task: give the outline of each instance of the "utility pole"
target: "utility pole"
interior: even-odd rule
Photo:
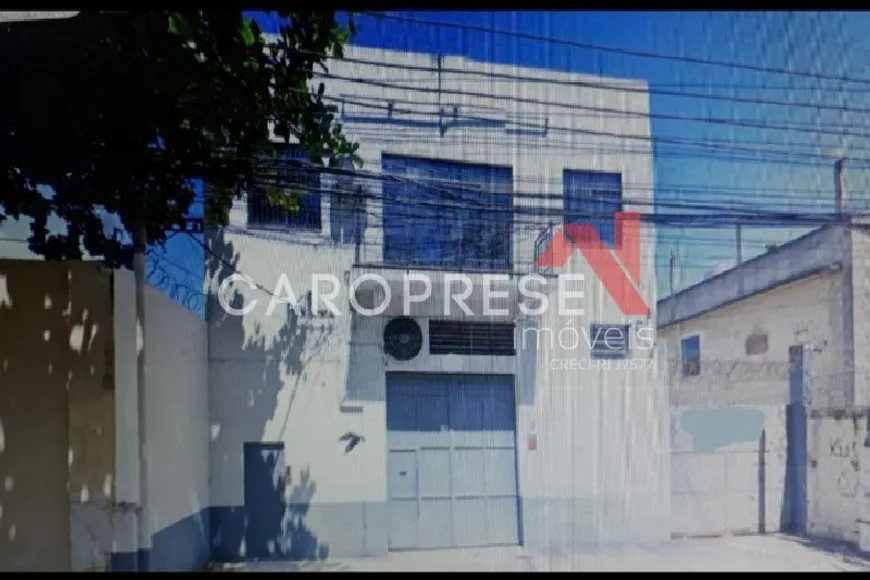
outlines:
[[[843,165],[845,158],[840,157],[834,164],[834,177],[835,199],[835,210],[836,218],[838,223],[842,220],[843,216]]]
[[[669,295],[674,295],[674,280],[675,268],[676,256],[674,251],[670,249],[669,266]]]
[[[738,266],[742,263],[743,259],[742,248],[742,224],[738,222],[736,225],[735,235],[736,253],[736,265]]]
[[[139,466],[139,507],[137,516],[138,536],[136,571],[146,571],[140,569],[142,563],[138,555],[143,550],[151,550],[150,515],[148,489],[148,455],[146,377],[146,323],[145,300],[146,272],[146,233],[144,225],[136,224],[133,234],[134,250],[133,258],[135,289],[135,305],[137,325],[137,403]]]

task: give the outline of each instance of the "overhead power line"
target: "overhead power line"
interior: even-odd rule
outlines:
[[[542,139],[534,135],[463,135],[461,140],[446,141],[442,138],[440,144],[450,143],[455,146],[476,147],[487,148],[508,138],[514,146],[528,147],[544,154],[552,152],[571,153],[583,152],[600,155],[609,154],[617,157],[629,155],[651,156],[649,148],[641,146],[632,146],[628,144],[600,144]],[[655,159],[680,159],[705,160],[719,162],[736,162],[747,164],[779,165],[801,167],[830,167],[834,160],[831,156],[821,154],[804,153],[809,156],[809,160],[790,158],[791,152],[784,143],[782,149],[775,151],[778,157],[765,157],[761,151],[754,155],[731,153],[727,151],[716,150],[692,149],[687,146],[682,147],[658,145],[653,137],[654,155]],[[410,143],[428,142],[419,132],[410,133],[386,128],[379,130],[354,126],[352,133],[354,138],[362,141],[368,139],[375,140],[387,147],[398,147],[400,152]],[[849,164],[855,166],[850,157]]]
[[[514,180],[500,188],[491,184],[470,182],[457,175],[452,178],[445,176],[410,177],[387,172],[378,172],[360,169],[344,169],[319,167],[308,162],[276,160],[263,169],[256,177],[258,185],[276,187],[301,187],[274,176],[274,172],[280,170],[306,172],[359,179],[370,184],[377,182],[406,184],[411,187],[420,188],[448,193],[460,190],[466,194],[473,192],[486,196],[510,196],[514,201],[541,204],[525,206],[530,211],[537,209],[554,209],[553,205],[545,205],[541,202],[557,202],[561,206],[564,193],[545,193],[513,190],[517,183],[527,186],[557,185],[557,180]],[[714,212],[721,216],[725,211],[735,215],[767,216],[771,217],[792,216],[795,212],[770,211],[755,205],[741,204],[718,204],[660,200],[641,197],[622,197],[619,201],[624,204],[644,207],[678,209]],[[360,193],[355,187],[362,184],[341,186],[336,184],[321,184],[313,187],[307,185],[303,187],[305,191],[357,198],[382,199],[385,194],[372,192]],[[614,200],[604,195],[586,194],[576,198],[582,200],[608,203]],[[815,216],[834,215],[834,201],[832,197],[828,213],[820,211],[813,213],[804,211],[802,215]],[[446,197],[438,202],[440,207],[454,207],[460,209],[465,205],[448,203]],[[824,206],[817,204],[794,204],[799,208],[822,210]],[[505,206],[492,203],[492,210],[503,211]],[[481,208],[488,209],[489,205],[481,204]],[[687,217],[697,214],[680,214]],[[633,189],[629,184],[625,189]]]
[[[148,257],[161,263],[149,266],[149,283],[165,291],[192,309],[196,310],[197,304],[183,297],[200,292],[195,285],[174,278],[162,264],[183,272],[191,277],[188,281],[201,281],[204,272],[197,273],[175,261],[167,258],[165,254],[156,252],[161,246],[153,246],[148,253]],[[734,241],[712,239],[708,237],[688,236],[685,241],[691,242],[692,246],[728,250],[734,250]],[[713,255],[709,260],[694,259],[684,256],[680,263],[681,267],[707,271],[716,260],[724,262],[733,261],[733,256],[723,255],[718,257]],[[744,248],[762,250],[771,244],[766,242],[746,240],[743,244]],[[21,238],[0,237],[0,243],[28,244],[29,240]],[[665,256],[655,253],[651,260],[642,260],[642,264],[658,264]],[[747,258],[741,266],[752,271],[760,268],[750,262],[751,258]],[[267,233],[268,230],[247,230],[246,234],[256,236]],[[642,243],[655,243],[654,238],[641,238]],[[210,250],[209,254],[226,261]],[[436,248],[437,244],[432,244],[430,248]],[[528,266],[528,264],[518,264],[518,266]],[[191,236],[195,235],[188,232],[183,232]]]
[[[529,104],[570,110],[600,113],[602,117],[609,116],[694,122],[699,123],[802,133],[817,135],[826,135],[870,138],[870,132],[857,132],[848,127],[830,126],[823,126],[795,123],[778,123],[724,118],[635,111],[610,107],[587,105],[526,97],[515,95],[505,95],[485,92],[433,87],[416,87],[405,84],[356,76],[347,76],[331,73],[315,73],[316,77],[327,78],[383,88],[407,91],[423,94],[436,94],[478,98],[494,101]],[[421,103],[417,101],[380,97],[381,99],[408,104],[434,105],[435,103]],[[512,113],[500,109],[498,112],[507,116]],[[866,108],[865,112],[870,113],[870,108]]]
[[[479,25],[455,23],[425,19],[403,15],[389,14],[377,11],[365,11],[365,14],[381,19],[399,21],[433,27],[470,31],[532,41],[616,54],[639,58],[680,62],[748,71],[846,83],[856,83],[870,86],[870,79],[866,78],[836,75],[776,67],[772,67],[712,59],[638,50],[533,34]]]
[[[777,155],[782,158],[769,162],[802,164],[797,160],[804,160],[804,165],[810,164],[831,163],[834,156],[792,151],[792,144],[758,143],[758,148],[746,147],[754,143],[713,139],[701,139],[685,137],[671,137],[647,135],[573,127],[567,127],[541,123],[532,123],[514,120],[499,120],[483,116],[462,114],[456,117],[464,121],[473,121],[482,125],[489,124],[498,121],[511,128],[540,132],[542,136],[544,131],[561,134],[578,135],[653,144],[665,144],[681,146],[706,148],[711,150],[749,154]],[[324,94],[324,99],[340,104],[344,103],[372,110],[425,117],[433,119],[443,119],[442,115],[436,111],[425,111],[374,104],[349,97],[336,97]],[[849,157],[850,164],[870,163],[870,158],[861,158]],[[445,116],[448,122],[453,116]],[[652,155],[651,149],[644,154]],[[777,149],[776,145],[788,149]]]
[[[476,81],[472,77],[478,77],[482,83],[491,83],[497,80],[559,86],[565,86],[648,95],[655,95],[753,105],[765,105],[842,113],[870,114],[870,107],[865,107],[794,100],[785,100],[669,90],[657,88],[667,86],[685,87],[704,86],[711,88],[732,88],[732,85],[657,84],[653,86],[643,79],[631,78],[604,80],[610,77],[602,76],[602,80],[593,80],[597,75],[535,67],[476,61],[482,64],[511,67],[544,73],[550,73],[551,77],[521,75],[523,74],[449,67],[391,62],[346,55],[340,56],[295,48],[293,52],[319,57],[326,62],[333,61],[374,66],[381,70],[391,69],[461,75],[465,85]],[[754,90],[771,90],[778,91],[809,90],[817,92],[830,92],[839,95],[844,92],[865,94],[866,89],[853,88],[837,89],[831,88],[767,86],[759,85]],[[552,77],[553,73],[564,75],[585,76],[587,80]],[[400,79],[404,82],[422,82],[426,79]],[[635,86],[638,81],[645,82],[646,87]],[[407,90],[417,90],[417,87],[408,86]],[[870,128],[870,125],[859,124],[859,127]]]
[[[317,180],[322,176],[331,176],[335,179],[343,178],[356,178],[367,184],[378,182],[398,182],[417,187],[440,188],[446,192],[453,190],[473,191],[491,195],[510,195],[525,201],[541,200],[559,201],[563,200],[563,193],[546,193],[546,191],[564,187],[562,179],[550,178],[536,178],[514,175],[503,181],[469,180],[463,171],[464,164],[460,162],[453,170],[434,172],[418,171],[414,178],[386,170],[379,171],[366,169],[321,166],[306,160],[287,158],[266,158],[254,163],[255,177],[270,186],[310,187],[310,183],[303,186],[289,174],[298,171],[300,178],[309,179],[317,173]],[[682,187],[672,188],[651,183],[629,183],[621,184],[622,191],[643,191],[659,193],[702,193],[715,194],[720,197],[755,199],[764,195],[764,201],[774,200],[793,201],[792,193],[801,191],[813,195],[816,201],[820,195],[829,195],[832,209],[834,204],[833,193],[822,190],[791,190],[736,188],[732,191],[726,188],[712,187]],[[635,203],[661,207],[719,211],[741,209],[754,214],[764,210],[757,204],[747,205],[735,205],[733,201],[728,204],[691,203],[682,201],[664,201],[658,196],[652,198],[623,198],[624,203]],[[792,207],[821,208],[822,204],[816,202],[797,203]],[[238,161],[249,162],[239,158],[224,157],[229,164]],[[368,159],[368,163],[376,165],[382,164],[382,159]],[[857,192],[851,192],[850,201],[858,201]],[[322,184],[317,187],[328,187]]]
[[[543,227],[542,220],[557,222],[571,218],[599,219],[612,217],[612,213],[605,210],[568,212],[561,206],[543,206],[509,205],[481,202],[470,205],[445,198],[437,199],[409,198],[409,203],[397,210],[406,218],[430,219],[436,214],[419,212],[419,207],[430,207],[449,214],[451,210],[475,210],[479,215],[475,218],[468,218],[483,227],[497,222],[488,217],[502,215],[512,220],[515,225],[527,224],[531,227]],[[748,208],[744,212],[717,208],[705,213],[641,213],[641,219],[649,224],[721,227],[738,224],[808,226],[830,225],[848,217],[841,213],[831,212],[773,212]],[[345,175],[388,182],[403,183],[413,187],[422,187],[431,190],[441,187],[445,193],[460,188],[434,184],[425,180],[417,180],[398,175],[350,170],[328,169],[324,171],[341,172]],[[360,199],[364,198],[381,201],[388,197],[381,193],[371,192],[364,194],[350,187],[321,187],[308,187],[309,191],[333,195],[340,199],[347,196]],[[260,176],[257,182],[262,186],[283,186],[282,180]],[[465,192],[506,196],[504,192],[491,191],[486,188],[472,189],[465,185]],[[651,200],[622,200],[627,205],[655,205]],[[587,200],[596,202],[613,201],[602,197],[584,196]],[[513,197],[522,201],[522,193]],[[291,168],[294,162],[289,162]]]
[[[804,101],[749,97],[661,89],[656,87],[646,87],[632,86],[631,81],[636,79],[625,79],[621,82],[616,81],[555,78],[546,78],[503,72],[446,67],[441,67],[441,72],[445,74],[454,74],[469,77],[478,77],[491,80],[496,79],[557,86],[566,86],[605,90],[620,91],[628,93],[656,95],[756,105],[766,105],[797,108],[844,113],[870,113],[870,108]],[[339,57],[323,54],[323,59],[375,66],[383,68],[425,72],[438,72],[438,68],[432,65],[425,65],[389,62],[381,62],[371,59],[347,56]],[[533,70],[552,73],[560,71],[538,68]],[[567,75],[572,73],[562,72]]]

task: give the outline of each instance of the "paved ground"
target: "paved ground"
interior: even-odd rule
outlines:
[[[236,571],[465,571],[870,571],[870,560],[841,545],[811,544],[803,540],[777,535],[709,539],[677,540],[659,545],[642,547],[630,546],[613,547],[596,551],[582,550],[559,554],[543,554],[521,548],[496,548],[393,553],[385,557],[335,560],[303,563],[252,563],[229,569]]]

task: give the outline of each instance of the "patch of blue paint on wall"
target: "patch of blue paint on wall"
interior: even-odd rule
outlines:
[[[282,532],[276,543],[281,549],[269,555],[268,559],[294,560],[321,560],[330,558],[382,556],[388,553],[388,514],[386,502],[348,503],[334,504],[288,504]],[[211,547],[213,560],[219,562],[241,562],[255,558],[247,549],[247,537],[252,536],[247,528],[251,523],[246,506],[212,506],[211,511]]]
[[[115,552],[110,555],[110,567],[112,572],[127,572],[144,571],[149,569],[149,550],[140,550],[136,552]]]
[[[211,558],[209,542],[210,531],[209,508],[205,508],[159,531],[153,536],[151,553],[149,559],[150,571],[182,571],[201,570],[207,565]]]
[[[210,527],[210,508],[206,508],[156,532],[152,538],[152,548],[148,550],[140,550],[136,553],[112,553],[111,558],[111,571],[200,571],[211,561],[211,550],[209,545]]]
[[[758,441],[765,424],[765,415],[762,410],[742,407],[711,407],[687,409],[681,413],[679,421],[680,430],[692,436],[693,451],[705,453],[713,452],[722,447],[736,443]]]
[[[244,542],[246,522],[246,515],[244,506],[216,506],[211,508],[211,546],[213,560],[220,562],[240,562],[245,560],[244,547]]]

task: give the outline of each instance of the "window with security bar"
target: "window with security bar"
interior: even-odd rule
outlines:
[[[391,176],[383,184],[383,227],[384,231],[383,260],[387,265],[424,267],[463,270],[505,271],[511,269],[512,259],[513,212],[512,168],[390,155],[382,155],[382,172]]]
[[[563,174],[565,224],[590,224],[602,242],[611,249],[621,245],[616,224],[615,213],[623,211],[622,177],[620,173],[564,169]]]
[[[264,155],[264,160],[258,173],[256,187],[247,195],[248,219],[248,227],[255,228],[285,230],[322,231],[321,195],[320,171],[310,167],[309,159],[301,147],[294,145],[278,145],[272,152]],[[289,203],[289,207],[274,204],[270,198],[285,196]]]

